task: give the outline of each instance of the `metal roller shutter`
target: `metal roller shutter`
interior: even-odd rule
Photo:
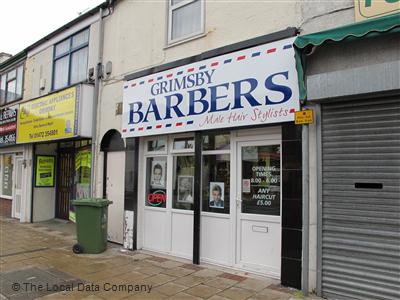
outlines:
[[[336,299],[400,299],[400,98],[392,98],[342,102],[322,105],[322,220],[322,294],[326,297]]]

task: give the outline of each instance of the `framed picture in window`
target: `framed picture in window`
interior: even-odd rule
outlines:
[[[164,161],[153,160],[152,162],[151,169],[151,175],[150,180],[151,184],[150,184],[152,188],[158,188],[165,189],[166,185],[166,179],[165,174],[166,168],[166,162]]]
[[[178,202],[185,203],[193,203],[194,180],[194,176],[178,176]]]
[[[209,207],[223,209],[224,207],[224,182],[210,182],[210,189],[209,196],[210,194],[209,203]]]

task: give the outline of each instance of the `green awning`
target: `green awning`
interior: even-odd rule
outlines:
[[[296,54],[296,68],[298,73],[300,94],[300,99],[302,100],[306,99],[306,91],[304,77],[305,77],[303,65],[305,61],[304,49],[315,46],[320,46],[325,43],[336,42],[340,42],[344,40],[350,40],[362,38],[366,38],[395,33],[400,33],[400,13],[389,15],[382,17],[359,22],[344,26],[297,37],[294,43]]]

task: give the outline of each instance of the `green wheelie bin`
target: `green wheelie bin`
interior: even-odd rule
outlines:
[[[78,254],[83,253],[93,254],[100,253],[106,250],[107,246],[107,230],[108,206],[113,202],[106,199],[96,198],[87,198],[83,199],[73,200],[72,203],[76,209],[76,217],[77,239],[78,243],[73,246],[73,252]]]

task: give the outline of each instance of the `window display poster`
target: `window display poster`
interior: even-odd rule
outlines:
[[[35,187],[54,187],[55,173],[55,158],[54,156],[42,155],[37,155],[36,158],[36,170]]]
[[[1,195],[6,196],[12,197],[12,188],[13,184],[12,182],[13,164],[13,158],[11,154],[7,154],[9,155],[3,155],[3,159],[2,180],[2,190]]]
[[[245,193],[250,193],[251,191],[251,180],[249,179],[243,179],[242,182],[242,192]]]
[[[90,185],[91,163],[91,149],[79,149],[75,154],[75,171],[74,182],[75,194],[74,199],[82,199],[90,197]],[[75,214],[75,206],[70,203],[69,213],[69,217],[70,221],[75,222],[76,219]]]
[[[151,169],[151,187],[154,188],[158,188],[165,189],[166,184],[165,177],[165,168],[166,162],[164,161],[153,160],[152,162]]]
[[[213,208],[219,208],[223,209],[224,207],[224,182],[210,182],[210,193],[209,206]]]
[[[194,176],[178,176],[178,202],[185,203],[193,203],[194,180]]]

